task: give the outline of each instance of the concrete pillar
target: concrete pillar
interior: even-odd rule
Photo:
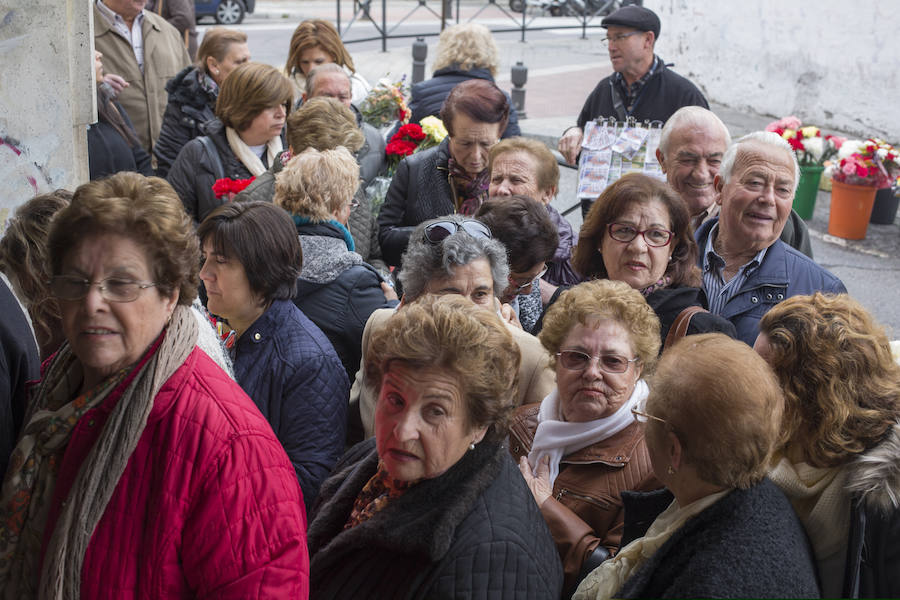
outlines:
[[[0,11],[0,155],[0,232],[4,229],[11,210],[34,195],[62,187],[71,189],[88,180],[86,125],[96,121],[96,101],[93,79],[93,26],[90,0],[50,0],[44,3],[35,3],[30,0],[4,0]]]

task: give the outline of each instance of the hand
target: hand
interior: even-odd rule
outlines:
[[[539,507],[549,498],[552,496],[552,487],[550,483],[549,456],[544,455],[540,460],[534,473],[529,464],[526,456],[521,457],[519,463],[519,468]]]
[[[512,326],[522,329],[523,328],[514,310],[511,305],[507,303],[503,303],[500,307],[499,312],[503,321]]]
[[[380,285],[383,291],[386,301],[399,300],[398,296],[396,292],[392,286],[386,282],[382,281]]]
[[[583,138],[583,130],[578,127],[572,127],[565,132],[558,142],[558,149],[569,164],[574,165],[576,164],[577,157],[580,151]]]
[[[108,73],[104,75],[103,80],[106,83],[112,88],[117,97],[124,88],[129,86],[129,83],[120,76],[115,74]]]

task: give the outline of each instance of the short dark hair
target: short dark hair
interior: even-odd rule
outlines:
[[[459,111],[476,121],[486,123],[500,123],[499,130],[501,134],[505,131],[509,116],[510,108],[506,95],[492,82],[480,79],[471,79],[458,84],[451,91],[444,102],[440,112],[440,116],[450,136],[454,136],[453,123],[454,117]]]
[[[302,250],[293,221],[285,210],[271,203],[262,201],[228,203],[219,207],[204,219],[198,228],[197,235],[202,244],[209,237],[216,252],[228,257],[234,256],[243,266],[252,291],[262,296],[267,304],[275,300],[289,299],[294,296],[302,265]]]
[[[579,240],[573,252],[572,263],[575,270],[585,278],[607,278],[608,274],[598,249],[607,233],[607,227],[633,204],[644,204],[658,199],[666,208],[669,215],[674,236],[670,243],[674,246],[672,257],[665,274],[670,277],[672,286],[686,286],[699,287],[701,283],[700,273],[697,265],[698,247],[692,235],[689,211],[683,199],[664,182],[643,174],[633,173],[624,176],[606,188],[588,212],[579,235]]]
[[[510,197],[495,197],[487,199],[478,210],[476,217],[488,226],[495,238],[505,246],[511,271],[526,272],[538,263],[552,260],[559,244],[559,240],[557,228],[550,219],[547,208],[537,200],[523,195],[514,195]]]

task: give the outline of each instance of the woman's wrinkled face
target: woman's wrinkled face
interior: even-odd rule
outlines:
[[[630,362],[623,373],[610,373],[602,369],[598,359],[592,358],[587,367],[581,370],[571,370],[563,367],[561,359],[557,356],[556,367],[557,382],[562,418],[569,422],[585,422],[610,416],[629,399],[641,374],[641,368],[637,361]],[[605,355],[614,355],[629,361],[635,357],[629,332],[620,322],[610,319],[601,319],[588,326],[576,322],[560,345],[560,352],[572,350],[594,357]]]
[[[477,305],[488,308],[493,309],[494,305],[494,295],[493,278],[491,273],[490,264],[487,258],[479,258],[465,265],[456,265],[451,269],[452,275],[445,277],[430,280],[425,288],[425,293],[441,295],[450,294],[459,294],[468,298]]]
[[[538,162],[530,153],[523,151],[509,151],[496,156],[491,166],[491,175],[489,193],[490,197],[497,197],[517,195],[523,195],[539,201],[545,205],[551,202],[555,194],[555,189],[540,190],[538,182]]]
[[[444,473],[464,456],[470,444],[481,442],[487,428],[473,428],[469,425],[467,408],[460,383],[455,376],[436,368],[416,368],[395,361],[383,376],[381,391],[375,410],[375,432],[378,454],[391,477],[396,480],[409,482],[436,477]]]
[[[225,80],[238,66],[251,60],[251,55],[247,44],[234,42],[230,44],[225,55],[221,61],[216,61],[215,57],[208,57],[207,64],[210,73],[215,82],[221,86]]]
[[[208,237],[202,244],[203,265],[200,271],[200,277],[203,281],[207,292],[207,307],[210,312],[227,320],[243,323],[253,319],[252,315],[257,315],[262,300],[252,291],[245,269],[239,260],[233,256],[226,256],[216,251],[212,240]]]
[[[453,133],[450,137],[449,150],[452,157],[469,175],[477,175],[487,168],[490,148],[498,141],[501,134],[499,123],[487,123],[475,120],[459,110],[453,117]]]
[[[603,234],[600,250],[609,279],[625,282],[635,289],[640,290],[660,280],[664,275],[675,247],[676,236],[665,246],[655,247],[648,245],[643,235],[638,234],[629,242],[622,242],[612,239],[607,229]],[[639,231],[651,229],[660,229],[671,230],[671,222],[667,208],[660,200],[655,199],[645,203],[634,203],[614,219],[613,223],[625,224]]]
[[[175,308],[178,298],[177,290],[167,297],[156,286],[140,290],[136,299],[130,302],[110,302],[104,298],[98,285],[92,285],[84,298],[77,300],[60,300],[63,331],[75,354],[83,364],[85,389],[90,389],[107,377],[137,362],[161,332]],[[59,275],[82,278],[96,284],[112,278],[146,283],[154,281],[147,254],[141,246],[128,237],[116,234],[102,233],[87,236],[64,257]]]
[[[299,61],[301,70],[304,76],[308,76],[309,72],[314,68],[323,64],[327,64],[335,62],[334,58],[320,47],[316,46],[305,50],[301,53]]]
[[[259,145],[266,143],[271,139],[280,135],[285,123],[287,110],[285,105],[278,105],[264,109],[254,118],[246,129],[240,132],[240,136],[243,141],[250,146]]]

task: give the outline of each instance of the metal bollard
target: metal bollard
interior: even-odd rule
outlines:
[[[412,45],[412,52],[413,62],[411,83],[414,84],[423,81],[425,77],[425,63],[428,51],[428,46],[423,37],[417,37],[415,42]]]
[[[511,68],[511,81],[514,87],[511,91],[511,97],[512,103],[518,114],[519,119],[526,119],[525,104],[525,83],[527,82],[528,70],[522,61],[517,61],[515,65]]]

